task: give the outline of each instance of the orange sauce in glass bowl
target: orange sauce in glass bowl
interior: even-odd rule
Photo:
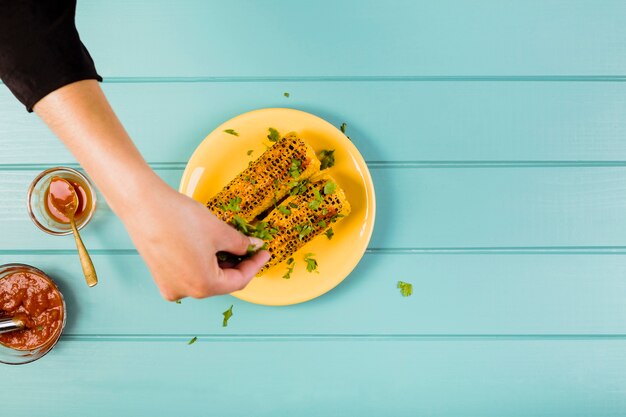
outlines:
[[[55,220],[61,223],[71,223],[68,214],[63,208],[73,197],[65,181],[69,182],[74,189],[78,198],[78,203],[76,212],[74,217],[77,222],[89,209],[91,205],[91,197],[86,186],[77,180],[71,179],[66,179],[64,181],[58,177],[53,177],[45,194],[45,207],[48,214]]]
[[[54,345],[59,337],[64,324],[65,308],[62,296],[55,284],[46,277],[38,274],[33,271],[24,269],[15,271],[0,279],[0,317],[16,317],[22,320],[26,327],[22,330],[0,334],[0,344],[15,350],[24,350],[45,349]]]

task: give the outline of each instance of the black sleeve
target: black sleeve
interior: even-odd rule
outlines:
[[[29,112],[40,99],[57,89],[73,82],[88,79],[103,80],[97,73],[92,59],[79,37],[75,24],[76,0],[0,0],[0,78],[17,98],[24,104]]]

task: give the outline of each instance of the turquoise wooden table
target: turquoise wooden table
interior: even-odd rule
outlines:
[[[54,165],[77,166],[72,157],[34,115],[28,115],[3,85],[0,93],[0,263],[25,262],[43,269],[57,279],[68,303],[68,323],[60,344],[46,357],[28,366],[0,366],[0,415],[5,416],[355,416],[555,416],[626,416],[626,24],[626,4],[622,1],[415,1],[191,1],[79,1],[76,23],[102,74],[105,92],[147,160],[166,181],[176,188],[189,156],[204,136],[220,123],[242,112],[261,107],[292,107],[317,114],[336,125],[347,122],[348,133],[369,164],[377,192],[378,216],[372,241],[358,268],[338,287],[319,299],[291,307],[262,307],[227,296],[172,304],[163,301],[118,219],[103,202],[83,236],[102,280],[94,290],[85,286],[72,239],[46,236],[31,223],[25,209],[26,188],[37,172]],[[414,295],[403,299],[395,285],[399,279],[413,283]],[[226,329],[221,326],[222,312],[233,303],[235,313]]]

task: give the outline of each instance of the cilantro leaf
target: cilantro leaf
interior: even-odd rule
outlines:
[[[298,236],[300,240],[301,240],[308,235],[313,232],[313,228],[310,223],[306,223],[302,224],[297,224],[294,228],[299,235]]]
[[[189,340],[187,344],[190,345],[194,344],[197,340],[198,339],[197,337],[193,337],[193,338]]]
[[[247,151],[247,155],[249,156],[252,155],[253,151],[252,149],[251,149]]]
[[[345,215],[343,214],[337,213],[333,215],[332,215],[329,222],[334,223],[340,218],[345,217]]]
[[[223,321],[223,327],[227,327],[228,325],[228,321],[233,315],[233,305],[231,305],[229,309],[224,312],[223,313],[224,318]]]
[[[275,129],[271,127],[267,130],[269,131],[269,135],[267,137],[270,141],[271,142],[277,142],[279,139],[280,141],[280,136],[279,132]]]
[[[331,240],[334,235],[334,231],[333,231],[332,227],[325,231],[325,234],[329,241],[330,240]]]
[[[239,136],[238,132],[234,131],[236,130],[231,129],[227,129],[223,131],[225,132],[225,133],[236,136]]]
[[[257,249],[255,245],[248,245],[246,252],[246,255],[249,256],[255,254],[257,251]]]
[[[182,302],[179,298],[179,300],[175,300],[175,303],[178,304],[182,304]]]
[[[323,201],[323,199],[317,189],[313,189],[314,197],[314,198],[308,205],[308,207],[312,210],[318,210]]]
[[[287,216],[291,214],[291,210],[287,207],[281,205],[277,207],[278,211]]]
[[[295,266],[295,263],[293,258],[289,258],[287,261],[287,265],[288,265],[286,273],[281,277],[284,279],[290,279]]]
[[[325,195],[329,195],[333,193],[336,190],[337,184],[331,181],[329,181],[324,185],[324,189],[323,190]]]
[[[345,134],[346,133],[347,125],[345,122],[343,122],[340,127],[341,132]],[[351,139],[350,137],[346,135],[346,136],[350,141]]]
[[[290,208],[298,209],[297,208],[299,207],[296,203],[290,202],[288,204]]]
[[[39,331],[43,331],[43,326],[40,325],[36,327],[36,330]]]
[[[398,281],[397,286],[397,288],[399,288],[401,293],[403,297],[407,297],[412,295],[412,284],[410,283],[405,282],[401,281]]]
[[[232,219],[231,222],[235,227],[239,231],[245,234],[245,235],[259,238],[263,240],[268,240],[272,239],[274,235],[278,232],[278,228],[274,227],[268,227],[268,224],[266,222],[260,221],[255,225],[249,224],[246,220],[236,214]]]
[[[304,257],[304,261],[307,263],[306,268],[308,272],[312,272],[316,270],[318,266],[317,260],[313,259],[314,254],[312,253],[306,253]]]
[[[235,215],[232,219],[231,221],[237,230],[245,234],[249,233],[250,228],[254,227],[253,226],[247,223],[246,220],[241,217],[237,215]]]
[[[290,196],[300,195],[306,192],[307,186],[307,185],[309,181],[305,179],[306,180],[298,181],[294,181],[289,183],[289,187],[291,187],[290,192],[289,191]]]
[[[239,197],[235,197],[229,201],[228,205],[226,205],[222,204],[221,208],[223,209],[221,210],[228,211],[237,212],[241,211],[240,205],[242,201],[243,200]]]
[[[320,170],[325,170],[323,169],[329,168],[335,165],[335,158],[334,154],[335,150],[331,150],[322,150],[318,156],[320,160],[321,164],[320,166]]]
[[[284,97],[290,98],[288,97],[290,97],[290,93],[289,92],[285,92],[283,93]]]
[[[301,174],[302,172],[301,167],[302,163],[300,160],[296,159],[292,159],[292,161],[291,165],[289,169],[289,174],[294,178],[298,178]]]

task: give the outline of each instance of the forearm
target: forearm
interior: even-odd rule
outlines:
[[[67,85],[44,97],[34,106],[34,110],[68,148],[98,187],[114,212],[123,218],[133,211],[136,202],[141,201],[142,195],[163,186],[163,182],[153,172],[142,157],[113,111],[97,82],[93,80],[86,80]]]
[[[163,296],[168,300],[176,300],[186,296],[199,298],[241,290],[270,258],[268,251],[261,251],[234,267],[221,269],[216,254],[223,251],[239,255],[247,254],[251,246],[259,249],[263,244],[262,240],[245,236],[213,215],[201,204],[167,186],[150,168],[139,153],[108,103],[96,81],[80,81],[61,88],[47,95],[34,106],[35,111],[71,151],[96,184],[113,210],[123,221],[136,248],[146,262]]]

